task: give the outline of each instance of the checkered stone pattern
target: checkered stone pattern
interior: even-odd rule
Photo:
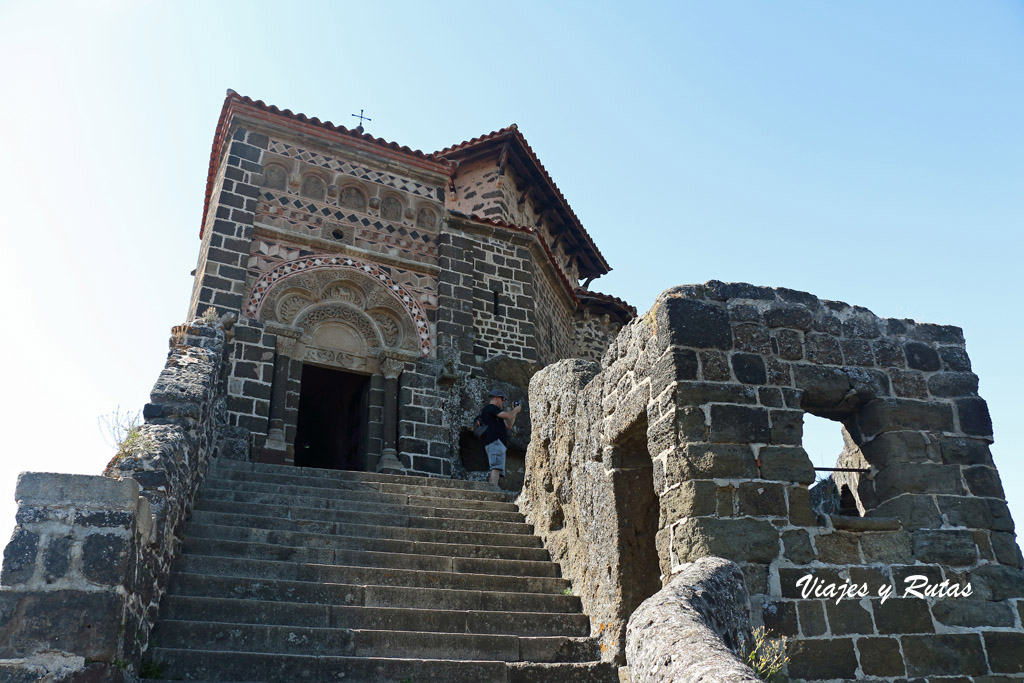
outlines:
[[[272,286],[294,274],[328,268],[348,268],[361,271],[381,282],[394,297],[399,300],[412,319],[417,329],[420,353],[424,358],[430,355],[432,344],[430,322],[426,313],[414,294],[393,279],[390,270],[383,266],[359,261],[351,258],[325,255],[315,255],[282,263],[265,273],[257,280],[244,310],[245,315],[251,318],[257,318],[263,300]]]
[[[437,199],[440,195],[441,189],[423,184],[394,174],[373,170],[361,165],[337,159],[312,151],[301,148],[279,140],[271,140],[269,147],[270,152],[324,168],[334,172],[342,173],[361,180],[374,183],[422,197]]]
[[[296,232],[300,234],[328,239],[339,239],[334,232],[340,230],[343,234],[343,242],[368,250],[422,262],[437,263],[436,235],[420,229],[353,212],[349,209],[330,205],[305,198],[263,190],[257,204],[256,223]]]

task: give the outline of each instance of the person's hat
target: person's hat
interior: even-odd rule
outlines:
[[[505,395],[503,391],[499,389],[493,389],[492,391],[491,389],[489,396],[492,397],[500,397],[504,399]]]

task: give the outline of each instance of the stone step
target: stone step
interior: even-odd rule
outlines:
[[[522,523],[525,519],[512,504],[441,499],[432,499],[392,495],[384,496],[359,492],[340,491],[333,498],[328,490],[260,484],[256,485],[243,482],[218,481],[205,484],[199,495],[204,499],[259,503],[274,505],[291,505],[298,502],[304,507],[348,512],[454,518]]]
[[[186,550],[198,542],[236,542],[324,550],[334,553],[334,563],[353,566],[401,567],[447,571],[557,577],[559,573],[558,565],[548,560],[547,550],[510,547],[489,548],[464,544],[431,544],[329,535],[308,534],[241,527],[197,524],[191,523],[188,528],[184,546]],[[480,555],[481,550],[493,551],[488,555]]]
[[[313,575],[326,578],[336,575],[372,574],[375,570],[401,577],[401,571],[413,571],[435,573],[451,573],[455,577],[481,577],[488,574],[508,580],[508,585],[546,586],[539,592],[561,592],[569,585],[566,580],[541,573],[527,574],[514,570],[528,568],[524,563],[502,564],[500,560],[481,560],[446,557],[439,555],[408,555],[400,553],[380,553],[330,548],[310,548],[190,537],[185,539],[181,556],[182,568],[204,560],[208,566],[216,558],[239,560],[233,563],[241,567],[248,564],[247,571],[276,571],[283,573]],[[246,573],[257,579],[263,574]],[[444,582],[457,580],[442,577]],[[274,566],[256,563],[272,562]],[[477,573],[474,568],[484,570]]]
[[[201,651],[156,647],[152,653],[152,660],[160,666],[167,678],[174,679],[217,681],[257,680],[262,681],[314,681],[343,680],[347,683],[392,683],[429,681],[433,683],[571,683],[618,683],[617,669],[612,664],[593,662],[540,664],[531,662],[511,663],[496,661],[470,661],[427,659],[407,659],[372,657],[347,657]]]
[[[244,488],[248,490],[276,491],[291,494],[333,499],[343,497],[355,500],[374,500],[402,504],[418,504],[437,507],[464,507],[505,511],[519,511],[517,507],[508,494],[489,491],[466,491],[458,488],[410,487],[400,484],[384,484],[375,482],[339,481],[324,480],[313,476],[290,476],[229,471],[206,478],[206,484],[221,488]]]
[[[391,493],[396,489],[387,490],[386,486],[397,487],[410,487],[432,489],[434,494],[425,493],[421,495],[455,495],[487,500],[513,500],[518,492],[493,491],[486,482],[474,482],[436,477],[395,475],[339,470],[298,467],[216,459],[211,463],[210,478],[214,479],[229,471],[286,476],[312,477],[320,481],[336,481],[369,482],[382,484],[381,492]]]
[[[596,641],[591,638],[574,638],[562,636],[532,637],[527,636],[436,632],[285,626],[164,620],[152,636],[161,647],[184,649],[358,657],[422,658],[430,657],[447,659],[554,662],[579,662],[597,660],[599,653]]]
[[[210,499],[200,495],[194,503],[194,509],[241,513],[259,516],[280,517],[313,521],[345,522],[357,522],[366,525],[422,528],[462,532],[520,534],[532,535],[532,526],[526,523],[428,517],[405,515],[352,512],[296,506],[297,502],[274,504]]]
[[[174,595],[222,596],[240,599],[271,600],[333,604],[451,609],[549,612],[570,612],[581,609],[579,597],[562,594],[568,584],[566,580],[534,577],[513,577],[404,570],[380,570],[369,568],[284,563],[186,555],[178,563],[177,570],[171,577],[168,591]]]
[[[161,620],[177,620],[195,622],[211,621],[304,627],[423,631],[450,633],[500,634],[527,636],[552,636],[587,637],[590,633],[589,617],[579,613],[476,610],[458,610],[355,606],[288,602],[280,600],[243,600],[229,598],[166,594],[161,601]]]

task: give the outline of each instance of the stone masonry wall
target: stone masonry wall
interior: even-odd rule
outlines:
[[[14,681],[134,681],[149,643],[149,633],[179,547],[182,528],[211,456],[236,457],[247,450],[246,440],[226,425],[224,331],[221,325],[200,320],[174,329],[168,361],[154,387],[135,449],[110,463],[102,476],[24,473],[19,477],[17,527],[5,550],[0,586],[0,679]]]
[[[1024,574],[1014,529],[989,449],[993,430],[958,328],[880,319],[865,309],[790,290],[713,282],[665,291],[648,314],[623,329],[600,365],[565,360],[538,373],[531,383],[534,437],[529,448],[526,487],[519,503],[575,586],[610,658],[622,658],[623,627],[633,608],[688,562],[712,555],[732,560],[743,569],[754,621],[790,638],[788,676],[794,680],[906,679],[973,681],[1021,680],[1024,663]],[[801,443],[804,412],[841,421],[871,469],[853,482],[864,508],[863,516],[816,513],[808,490],[815,473]],[[866,596],[839,600],[803,594],[797,581],[809,574],[823,585],[865,584]],[[911,575],[924,576],[933,585],[972,586],[970,597],[913,597],[905,593]],[[887,585],[893,594],[883,602],[877,591]],[[662,579],[653,586],[645,579],[652,573]]]

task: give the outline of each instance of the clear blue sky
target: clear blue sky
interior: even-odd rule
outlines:
[[[0,413],[5,452],[0,462],[0,535],[4,543],[13,524],[14,477],[21,469],[99,473],[112,453],[99,437],[97,415],[141,407],[163,362],[170,325],[183,321],[191,285],[212,135],[226,88],[313,116],[351,126],[350,114],[366,108],[369,133],[430,152],[516,121],[615,270],[592,285],[646,310],[659,292],[672,285],[718,279],[794,288],[868,307],[879,315],[961,325],[995,423],[995,452],[1016,520],[1024,521],[1024,471],[1018,447],[1024,436],[1016,405],[1024,377],[1019,360],[1024,154],[1024,4],[1007,1],[809,2],[521,3],[327,2],[0,2],[0,236],[8,295],[2,339],[4,408]],[[842,447],[835,429],[827,446],[811,435],[805,440],[817,464],[827,464]]]

